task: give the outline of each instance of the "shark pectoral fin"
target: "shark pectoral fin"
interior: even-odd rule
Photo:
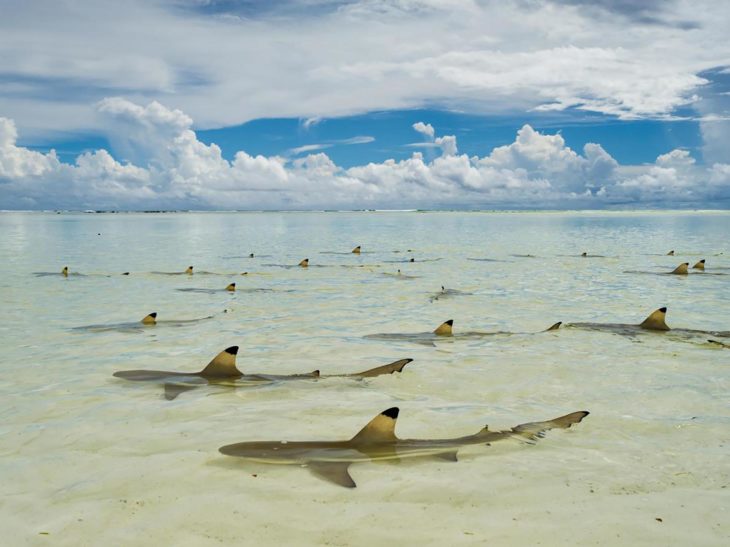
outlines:
[[[452,462],[458,462],[457,450],[452,450],[454,451],[450,451],[437,454],[434,454],[434,457],[441,460]]]
[[[405,366],[413,361],[413,359],[408,358],[406,359],[402,359],[389,364],[377,367],[361,372],[352,374],[347,376],[363,378],[395,373],[396,372],[401,372]]]
[[[152,325],[156,324],[156,320],[157,314],[156,312],[153,312],[141,319],[141,323],[145,325]]]
[[[439,336],[452,336],[453,332],[452,331],[453,324],[453,320],[448,320],[443,323],[436,328],[432,333]]]
[[[562,324],[562,322],[560,321],[552,325],[544,331],[543,332],[555,331],[559,329]]]
[[[639,326],[644,329],[653,330],[666,331],[670,330],[665,321],[667,309],[665,306],[661,308],[656,310],[649,315]]]
[[[164,383],[164,396],[166,400],[174,400],[181,394],[198,388],[200,385],[191,384],[183,383]]]
[[[351,462],[310,461],[306,465],[312,473],[320,478],[338,485],[349,488],[355,488],[356,484],[350,475],[348,471]]]
[[[526,442],[533,442],[543,437],[545,432],[552,429],[568,429],[574,424],[581,422],[583,418],[590,413],[587,411],[577,411],[551,420],[540,422],[534,422],[522,424],[512,428],[511,432],[521,437]]]

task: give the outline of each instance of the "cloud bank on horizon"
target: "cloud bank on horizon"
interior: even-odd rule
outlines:
[[[459,153],[455,135],[436,136],[436,128],[421,121],[412,127],[440,148],[440,155],[428,163],[419,151],[404,161],[389,160],[345,169],[337,166],[323,151],[290,160],[280,157],[253,156],[239,150],[232,161],[225,160],[218,145],[201,143],[192,127],[194,121],[182,111],[170,109],[155,101],[143,106],[121,98],[108,98],[97,104],[98,113],[107,120],[110,142],[131,161],[120,163],[105,149],[79,155],[73,165],[61,162],[53,151],[44,154],[17,145],[17,131],[13,120],[0,117],[0,201],[6,209],[130,209],[171,208],[194,209],[427,208],[448,207],[471,208],[508,207],[531,208],[600,208],[614,205],[637,204],[655,205],[666,203],[700,206],[730,200],[730,164],[716,163],[709,167],[699,166],[686,150],[676,149],[658,157],[652,166],[621,166],[598,144],[588,143],[580,154],[567,147],[560,134],[541,134],[528,125],[522,127],[511,144],[494,148],[488,155],[470,157]]]
[[[590,0],[279,0],[270,3],[247,0],[95,0],[15,2],[0,1],[0,208],[222,208],[257,209],[423,207],[488,207],[728,206],[730,166],[730,8],[724,0]],[[325,153],[329,148],[373,141],[361,132],[290,148],[288,157],[251,155],[243,151],[225,157],[218,146],[200,141],[194,130],[227,127],[262,118],[300,118],[305,132],[327,118],[425,107],[518,118],[529,112],[574,117],[588,113],[597,121],[695,119],[704,144],[694,157],[678,143],[647,165],[621,165],[596,142],[574,152],[559,134],[544,134],[524,124],[512,142],[469,156],[459,152],[456,135],[440,135],[429,118],[412,125],[416,142],[401,145],[424,150],[404,159],[340,167]],[[105,135],[111,148],[81,153],[73,163],[63,163],[55,153],[35,151],[27,145],[68,135]]]

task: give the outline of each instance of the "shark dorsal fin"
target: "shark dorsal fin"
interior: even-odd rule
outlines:
[[[66,265],[61,271],[62,275],[66,276],[67,278],[68,274],[68,268]]]
[[[298,264],[299,266],[305,268],[309,266],[309,259],[307,258],[305,258]]]
[[[361,246],[359,245],[352,249],[351,253],[356,254],[361,254]]]
[[[667,254],[667,256],[673,256],[675,255],[675,251],[674,250],[670,250]]]
[[[644,329],[666,331],[670,330],[670,329],[665,322],[667,307],[663,307],[656,310],[649,315],[639,326]]]
[[[249,258],[254,258],[255,254],[254,256],[254,253],[250,253],[249,256]]]
[[[235,283],[230,283],[230,284],[226,286],[225,290],[227,291],[234,292],[236,289],[236,283],[234,282]]]
[[[684,275],[688,274],[688,269],[689,263],[682,263],[674,269],[671,273],[672,274],[680,275]]]
[[[544,332],[555,331],[559,329],[562,324],[562,322],[560,321],[555,323],[545,330]]]
[[[185,273],[189,275],[192,275],[193,273],[193,267],[192,265],[187,268],[186,267]]]
[[[445,292],[446,291],[444,286],[442,284],[441,288],[441,292]]]
[[[693,266],[692,267],[693,269],[704,270],[705,268],[705,264],[706,260],[704,259],[703,259],[699,261]]]
[[[152,325],[156,324],[156,320],[157,314],[156,312],[152,312],[144,317],[143,319],[142,317],[141,323],[147,325]]]
[[[581,257],[587,257],[587,252],[582,252]]]
[[[446,321],[437,327],[433,332],[433,334],[441,336],[451,336],[452,334],[453,320],[451,319]]]
[[[210,362],[199,374],[203,377],[240,377],[244,375],[236,368],[236,357],[238,350],[238,346],[232,346],[222,351],[215,357]]]
[[[352,442],[359,443],[379,443],[392,442],[397,439],[394,431],[399,411],[399,407],[392,407],[379,414],[375,417],[352,438]]]

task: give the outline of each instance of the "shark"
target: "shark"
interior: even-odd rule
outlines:
[[[67,266],[64,266],[60,272],[34,272],[35,277],[59,276],[66,278],[70,276],[76,276],[85,277],[88,275],[83,273],[75,272],[71,272]]]
[[[451,438],[429,439],[401,439],[396,436],[395,427],[399,412],[398,406],[385,410],[376,416],[349,440],[331,441],[265,441],[243,442],[223,446],[218,449],[222,454],[261,463],[305,466],[317,477],[346,488],[355,488],[356,484],[349,472],[349,468],[353,463],[396,461],[413,458],[433,458],[454,462],[458,461],[457,453],[461,448],[471,445],[488,445],[498,440],[515,439],[531,444],[544,437],[545,432],[554,429],[567,429],[580,422],[588,415],[589,411],[577,411],[551,420],[525,423],[505,430],[490,431],[487,425],[474,434]]]
[[[396,273],[382,272],[381,275],[395,278],[401,280],[411,280],[419,278],[421,276],[416,276],[404,274],[399,268]]]
[[[151,272],[151,273],[159,275],[193,275],[193,267],[192,265],[187,267],[184,271],[180,272],[171,272],[155,271]]]
[[[195,288],[179,288],[175,290],[185,292],[191,292],[213,294],[223,292],[228,292],[232,293],[236,291],[236,282],[228,284],[224,289],[217,289]]]
[[[464,296],[471,295],[474,293],[462,291],[455,289],[446,289],[442,284],[440,292],[433,294],[430,298],[430,302],[433,302],[437,300],[441,300],[455,297],[460,296]]]
[[[199,323],[213,318],[213,315],[199,318],[176,320],[158,320],[156,311],[144,316],[140,321],[109,324],[97,324],[75,327],[71,330],[79,331],[94,332],[123,331],[132,332],[154,327],[166,326],[175,327],[185,326]]]
[[[414,360],[409,358],[397,360],[391,363],[356,373],[344,374],[321,375],[319,369],[304,373],[289,375],[255,374],[245,374],[237,368],[236,359],[239,350],[239,346],[232,346],[223,350],[212,359],[205,368],[197,372],[177,372],[153,370],[131,370],[114,372],[113,376],[131,381],[141,381],[163,383],[165,391],[165,398],[169,400],[175,399],[179,394],[204,385],[215,385],[234,388],[259,386],[282,381],[329,378],[349,378],[360,379],[401,372],[405,366]]]
[[[666,320],[667,308],[663,307],[654,311],[640,323],[636,324],[612,323],[598,323],[588,322],[566,323],[564,327],[607,332],[628,336],[644,333],[667,333],[674,337],[680,337],[689,339],[708,336],[726,338],[730,337],[730,331],[709,331],[696,329],[678,328],[671,328],[667,325]]]
[[[477,339],[492,336],[501,335],[538,334],[536,333],[528,333],[504,331],[472,331],[457,333],[453,333],[453,318],[444,322],[431,332],[409,333],[380,333],[367,335],[363,338],[374,340],[388,340],[397,341],[401,340],[426,345],[434,346],[436,341],[443,340]],[[562,322],[558,322],[541,332],[545,332],[557,330],[561,326]]]

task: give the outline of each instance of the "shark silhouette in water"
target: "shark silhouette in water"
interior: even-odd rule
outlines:
[[[384,411],[375,417],[351,439],[339,441],[312,441],[304,442],[272,441],[244,442],[223,446],[218,450],[223,454],[263,463],[305,466],[318,477],[344,487],[353,488],[357,486],[349,473],[349,467],[354,463],[376,461],[398,461],[408,458],[434,457],[442,460],[456,462],[458,449],[471,445],[488,445],[493,442],[511,438],[532,443],[543,437],[545,432],[552,429],[567,429],[582,420],[589,412],[579,411],[551,420],[521,424],[507,430],[491,431],[486,427],[474,434],[460,437],[441,439],[400,439],[395,434],[395,426],[399,411],[397,406]]]
[[[474,293],[461,291],[456,289],[447,289],[443,286],[441,286],[441,290],[430,297],[430,302],[447,299],[460,296],[466,296],[471,295]]]
[[[248,293],[255,292],[273,292],[272,289],[256,288],[237,289],[236,283],[231,283],[224,288],[218,289],[194,288],[178,288],[175,290],[182,292],[199,293],[210,294],[225,293],[244,292]]]
[[[663,307],[653,311],[643,322],[636,324],[610,323],[594,323],[590,322],[568,323],[564,324],[566,328],[573,328],[608,332],[628,336],[644,333],[665,333],[670,336],[688,339],[711,336],[716,337],[730,337],[730,331],[708,331],[695,329],[677,328],[670,328],[666,323],[666,318],[667,308]]]
[[[93,332],[124,331],[140,331],[148,328],[165,326],[178,327],[190,325],[214,318],[214,315],[207,316],[202,318],[175,320],[158,320],[156,311],[147,315],[139,321],[110,324],[100,324],[75,327],[71,330]]]
[[[348,374],[321,375],[319,369],[307,373],[288,375],[254,374],[245,374],[236,367],[236,359],[239,346],[231,346],[218,354],[205,368],[198,372],[177,372],[150,370],[135,370],[114,372],[113,376],[131,381],[142,381],[163,383],[165,390],[165,398],[169,400],[175,399],[179,394],[194,389],[203,385],[216,385],[226,387],[249,387],[283,381],[339,377],[360,379],[401,372],[406,365],[410,363],[413,359],[402,359],[389,364],[377,367],[360,372]]]
[[[448,320],[438,326],[435,330],[430,332],[410,333],[380,333],[367,335],[363,338],[374,340],[406,341],[426,345],[434,346],[436,341],[443,340],[477,339],[487,337],[500,335],[505,336],[513,335],[538,334],[534,332],[527,333],[523,332],[497,331],[483,331],[453,332],[453,320]],[[545,332],[557,330],[562,323],[558,322],[541,332]]]

